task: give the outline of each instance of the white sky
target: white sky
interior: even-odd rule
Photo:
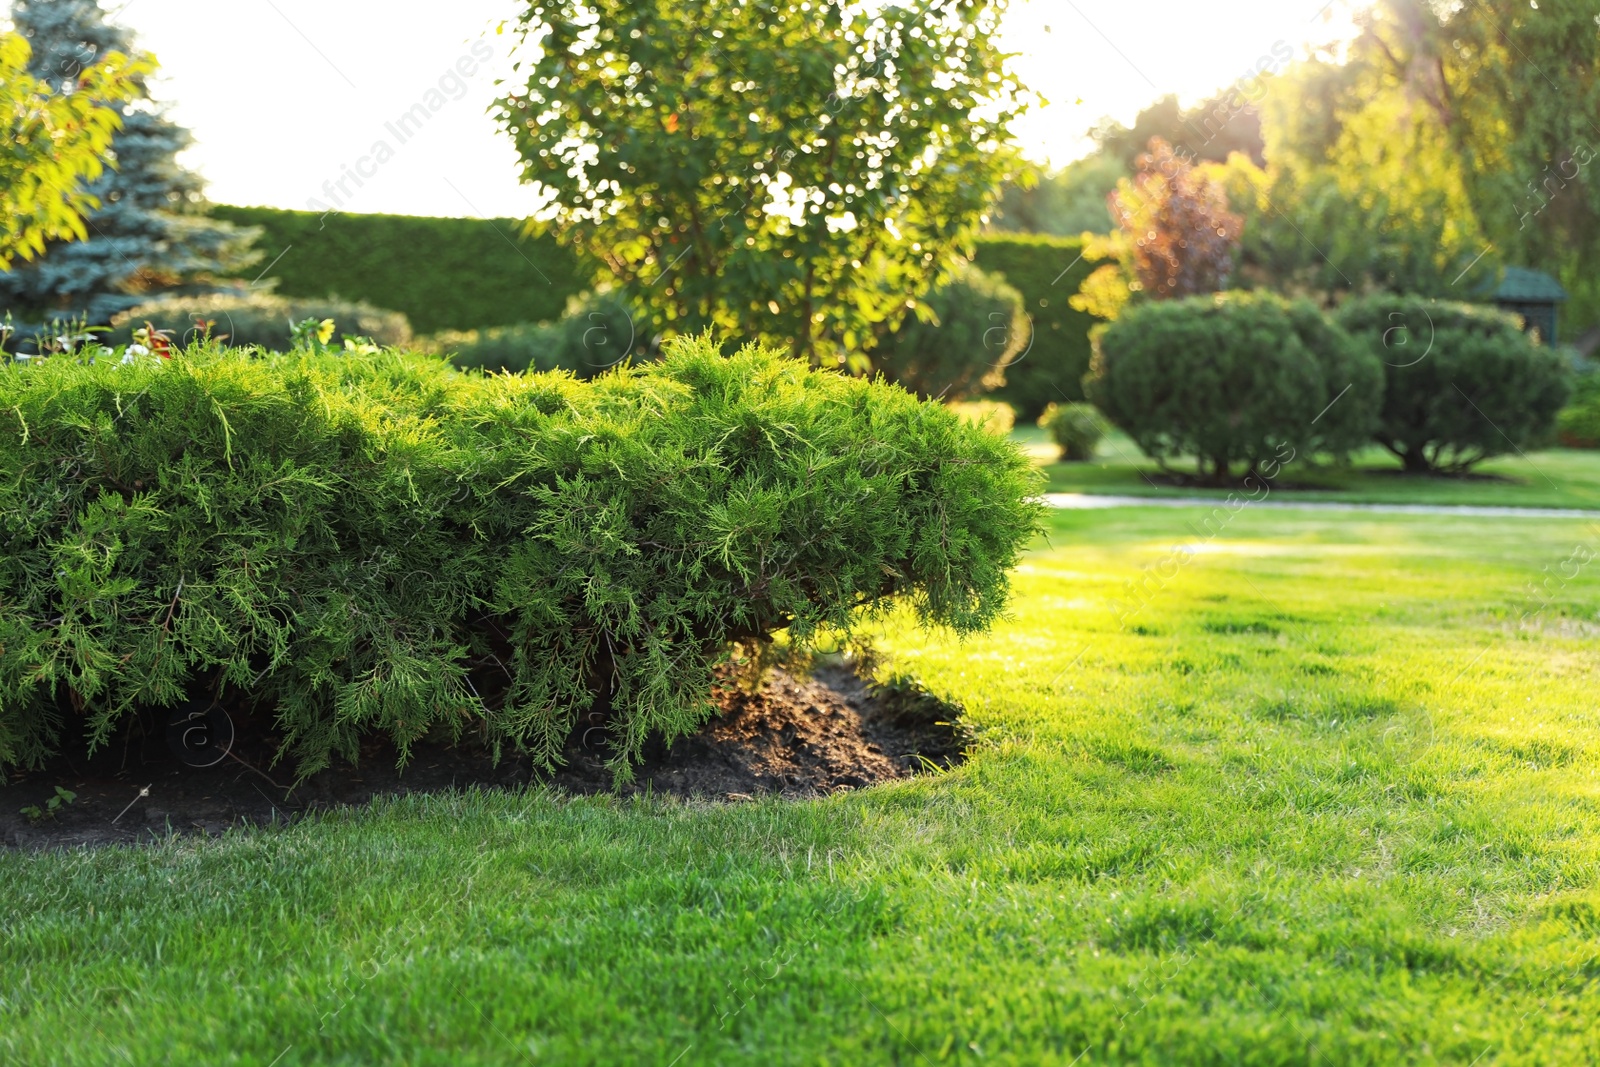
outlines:
[[[156,91],[199,142],[184,159],[209,181],[208,195],[217,202],[302,208],[369,152],[379,138],[389,142],[395,153],[357,187],[347,179],[342,207],[350,211],[440,215],[522,216],[535,208],[531,191],[517,183],[514,151],[486,114],[497,74],[507,73],[510,35],[495,37],[493,26],[519,9],[515,0],[135,0],[103,2],[163,64]],[[1084,132],[1104,114],[1129,123],[1141,107],[1170,91],[1189,104],[1238,79],[1282,42],[1300,52],[1305,42],[1341,35],[1349,0],[1308,0],[1014,0],[1006,22],[1006,44],[1027,84],[1051,102],[1018,125],[1017,132],[1030,157],[1063,163],[1085,152]],[[493,47],[495,59],[403,145],[384,128],[426,95],[479,40]]]

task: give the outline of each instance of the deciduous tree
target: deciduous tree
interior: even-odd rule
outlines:
[[[740,338],[778,343],[815,363],[842,363],[895,326],[964,250],[1014,162],[1007,126],[1025,105],[1023,90],[994,39],[1005,0],[939,0],[915,6],[783,0],[533,0],[517,19],[523,84],[510,86],[496,112],[523,159],[523,176],[549,197],[543,220],[561,240],[584,253],[598,276],[648,304],[666,328],[680,333],[711,329]]]
[[[100,203],[86,186],[103,172],[106,152],[121,121],[114,104],[128,99],[137,91],[135,79],[150,68],[144,61],[119,53],[110,53],[80,70],[69,91],[45,83],[29,73],[30,47],[26,39],[15,33],[0,34],[0,104],[6,125],[4,134],[5,150],[0,153],[0,271],[9,270],[16,259],[30,259],[44,251],[47,242],[84,238],[84,214]]]

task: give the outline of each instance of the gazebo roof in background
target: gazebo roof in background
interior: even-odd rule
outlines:
[[[1494,301],[1524,303],[1558,303],[1568,300],[1568,294],[1555,278],[1545,272],[1515,267],[1506,267],[1503,278],[1491,297]]]

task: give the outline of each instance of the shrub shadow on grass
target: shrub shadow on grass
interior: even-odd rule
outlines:
[[[375,798],[480,787],[516,788],[544,784],[576,794],[620,792],[739,802],[767,794],[805,800],[960,763],[971,740],[958,706],[941,702],[912,681],[871,684],[845,667],[830,664],[803,678],[774,669],[753,693],[731,685],[713,690],[720,712],[695,733],[667,745],[656,737],[649,742],[632,783],[616,791],[605,761],[611,753],[597,742],[586,747],[583,723],[571,736],[563,753],[566,764],[551,776],[520,754],[507,751],[497,763],[488,749],[474,742],[413,745],[410,763],[398,770],[396,749],[382,736],[364,738],[358,764],[337,764],[292,787],[290,772],[271,766],[275,749],[263,716],[244,708],[231,709],[241,726],[235,748],[214,767],[184,767],[165,746],[164,712],[146,711],[118,738],[87,761],[57,757],[37,771],[14,771],[10,785],[0,788],[0,847],[43,848],[157,841],[175,833],[217,835],[233,827],[286,824],[318,811],[369,803]],[[28,817],[23,808],[43,808],[60,786],[76,796],[43,817]]]

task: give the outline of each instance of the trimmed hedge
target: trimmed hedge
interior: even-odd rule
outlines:
[[[216,205],[211,214],[237,224],[261,227],[267,272],[283,295],[363,301],[402,312],[419,334],[510,327],[526,335],[529,324],[560,319],[570,298],[591,286],[572,255],[547,237],[519,239],[516,221],[303,212]],[[1002,275],[1022,296],[1031,325],[1031,343],[1006,370],[1006,383],[994,396],[1012,404],[1023,418],[1035,419],[1049,402],[1083,400],[1081,380],[1090,362],[1089,329],[1099,320],[1071,308],[1068,301],[1097,264],[1082,257],[1081,239],[1039,235],[987,235],[977,239],[974,262],[981,270]]]
[[[1090,365],[1092,349],[1088,333],[1099,320],[1070,306],[1069,301],[1099,262],[1084,257],[1081,239],[1034,235],[990,235],[977,240],[974,263],[983,270],[1000,275],[1023,296],[1025,312],[1033,325],[1030,341],[1006,369],[1006,383],[991,395],[1014,405],[1020,419],[1035,420],[1049,403],[1085,400],[1082,380]]]
[[[263,230],[257,244],[278,293],[289,296],[362,302],[404,313],[419,334],[553,320],[561,315],[570,296],[589,287],[572,256],[548,237],[523,238],[517,221],[312,212],[217,205],[210,210],[213,217]]]
[[[1334,439],[1350,444],[1349,434],[1370,423],[1376,398],[1368,387],[1338,397],[1347,376],[1369,383],[1377,375],[1376,358],[1338,333],[1309,305],[1292,304],[1268,293],[1234,292],[1132,305],[1100,335],[1092,376],[1085,381],[1091,400],[1150,456],[1162,461],[1182,454],[1199,457],[1201,473],[1215,480],[1227,479],[1238,462],[1251,471],[1280,465],[1329,443],[1323,420],[1342,407]]]
[[[1557,350],[1538,344],[1522,330],[1519,318],[1491,307],[1384,293],[1346,302],[1336,318],[1381,363],[1386,381],[1376,438],[1411,471],[1462,470],[1486,458],[1546,443],[1553,438],[1556,417],[1570,395],[1572,368]]]
[[[821,372],[751,347],[728,358],[698,339],[671,343],[661,361],[580,382],[566,375],[464,375],[440,359],[400,353],[262,356],[216,346],[192,348],[173,359],[0,366],[0,766],[36,762],[68,737],[102,745],[133,709],[239,697],[274,714],[283,749],[305,775],[356,749],[363,732],[387,733],[404,753],[425,734],[454,737],[469,729],[553,763],[581,712],[604,711],[620,779],[650,733],[678,737],[707,718],[712,667],[730,643],[786,628],[802,644],[821,627],[849,628],[864,612],[908,602],[924,622],[974,632],[994,620],[1006,601],[1007,575],[1036,526],[1038,476],[1015,446],[893,386]]]

